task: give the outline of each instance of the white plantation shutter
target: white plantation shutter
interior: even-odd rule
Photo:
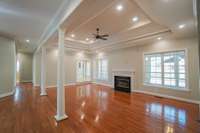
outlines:
[[[108,78],[108,60],[104,59],[99,59],[98,62],[98,76],[97,76],[99,80],[107,80]]]
[[[185,88],[187,87],[186,76],[186,72],[185,55],[185,51],[183,50],[181,51],[169,52],[150,54],[145,54],[144,59],[145,68],[144,71],[144,83],[149,84],[157,85],[172,88]]]

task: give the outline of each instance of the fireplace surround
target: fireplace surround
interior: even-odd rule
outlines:
[[[112,69],[112,86],[115,90],[115,78],[116,76],[120,77],[124,77],[122,78],[126,77],[125,80],[129,79],[130,80],[129,84],[130,82],[129,86],[130,84],[129,88],[130,86],[130,91],[126,91],[128,92],[132,92],[134,90],[135,86],[135,81],[134,83],[135,79],[135,70],[133,69]],[[126,84],[127,86],[127,83],[123,82],[125,83],[120,82],[120,85],[121,87]]]
[[[131,77],[125,76],[114,76],[114,89],[118,91],[129,92],[131,92]]]

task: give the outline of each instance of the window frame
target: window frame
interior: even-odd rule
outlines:
[[[83,59],[77,59],[76,61],[76,82],[81,82],[79,83],[84,82],[88,82],[92,81],[92,71],[91,66],[92,68],[92,63],[90,59],[85,58]],[[86,66],[85,68],[84,72],[82,73],[84,73],[83,77],[84,75],[84,80],[83,81],[79,81],[78,77],[77,76],[78,72],[78,68],[77,67],[78,67],[78,63],[82,62],[83,61],[84,62],[89,62],[90,64],[90,76],[88,80],[87,80],[86,76],[87,78],[87,72],[85,70],[86,70]],[[84,64],[86,65],[88,63]],[[86,78],[86,79],[85,80],[85,78]]]
[[[100,81],[108,81],[109,77],[109,68],[108,70],[109,63],[108,59],[104,58],[100,58],[98,59],[97,60],[97,65],[96,63],[97,67],[96,65],[97,70],[96,68],[97,72],[96,75],[96,79]],[[102,79],[103,78],[99,78],[99,61],[102,60],[106,60],[107,62],[107,74],[106,78]]]
[[[189,86],[189,79],[188,64],[189,66],[188,59],[188,49],[175,49],[171,50],[165,50],[161,51],[149,52],[143,52],[143,60],[142,58],[143,62],[142,61],[143,65],[142,63],[143,67],[143,76],[142,80],[144,81],[142,81],[144,86],[156,87],[159,88],[171,90],[186,91],[190,91]],[[162,74],[161,80],[162,78],[162,84],[160,85],[150,83],[146,83],[145,80],[145,55],[156,54],[162,54],[176,52],[181,52],[179,51],[184,51],[185,53],[185,80],[186,80],[185,84],[186,84],[184,88],[178,87],[174,87],[166,86],[163,84],[164,80],[163,81],[164,76]],[[164,66],[163,67],[164,63],[162,62],[161,61],[162,65],[161,63],[162,68],[160,69],[162,69],[161,73],[165,73],[163,72]],[[163,58],[163,56],[160,57]]]

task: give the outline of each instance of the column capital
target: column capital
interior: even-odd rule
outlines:
[[[58,32],[62,32],[65,33],[66,31],[66,29],[62,27],[59,27],[58,30]]]

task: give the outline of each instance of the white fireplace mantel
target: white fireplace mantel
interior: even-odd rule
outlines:
[[[135,70],[133,69],[113,69],[112,72],[112,85],[114,89],[114,77],[117,76],[126,76],[131,78],[131,91],[133,91],[135,87]]]
[[[126,72],[135,73],[135,70],[133,69],[113,69],[112,72]]]

